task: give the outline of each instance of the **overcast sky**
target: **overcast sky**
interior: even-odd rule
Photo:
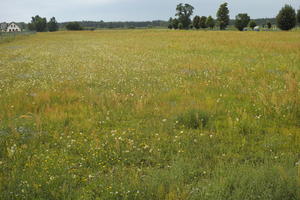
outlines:
[[[211,15],[215,17],[216,12],[220,4],[224,2],[224,0],[189,0],[185,1],[171,0],[0,0],[0,22],[2,21],[11,22],[9,21],[21,22],[19,21],[30,22],[31,16],[38,15],[49,18],[55,16],[59,22],[80,20],[91,20],[98,21],[102,20],[107,21],[134,21],[155,20],[159,19],[163,20],[167,20],[170,16],[174,16],[175,8],[178,3],[188,3],[194,6],[195,8],[194,14],[207,16]],[[275,17],[279,10],[284,4],[291,4],[295,9],[299,9],[300,5],[300,0],[228,0],[230,12],[230,17],[234,18],[237,13],[246,12],[253,18]]]

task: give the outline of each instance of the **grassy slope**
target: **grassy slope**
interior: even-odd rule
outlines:
[[[296,32],[213,32],[150,30],[124,30],[119,31],[73,32],[41,33],[22,40],[0,44],[0,199],[176,199],[246,200],[267,199],[300,199],[300,168],[297,164],[300,158],[300,104],[299,100],[300,64],[300,34]],[[205,124],[198,120],[199,115],[204,116]],[[199,125],[197,129],[193,129],[195,123]]]

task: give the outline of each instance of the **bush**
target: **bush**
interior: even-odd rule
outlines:
[[[267,22],[267,28],[270,29],[272,28],[272,26],[271,22]]]
[[[83,30],[83,29],[79,23],[77,22],[69,22],[66,26],[67,30]]]
[[[182,30],[184,28],[182,23],[179,23],[178,25],[178,29]]]
[[[191,110],[186,113],[179,115],[176,120],[179,126],[184,126],[185,128],[194,129],[199,129],[207,127],[209,120],[210,117],[209,117],[208,113],[204,112],[205,111],[196,110],[192,109],[194,110]]]
[[[285,5],[281,10],[277,16],[276,18],[277,22],[277,26],[282,30],[290,30],[296,26],[296,11],[289,5]]]
[[[249,23],[249,27],[253,30],[257,25],[255,21],[253,20],[252,19]]]

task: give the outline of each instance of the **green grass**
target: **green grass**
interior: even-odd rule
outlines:
[[[24,39],[0,44],[0,199],[154,199],[183,200],[187,199],[230,200],[300,200],[300,98],[299,93],[300,71],[300,36],[298,32],[240,32],[230,31],[222,32],[151,30],[105,30],[99,31],[40,33]]]

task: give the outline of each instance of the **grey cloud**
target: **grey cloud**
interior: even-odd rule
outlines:
[[[1,9],[0,21],[23,21],[27,22],[30,21],[31,17],[38,14],[48,18],[55,16],[58,21],[85,20],[123,21],[136,21],[162,19],[167,20],[170,16],[174,16],[176,4],[183,2],[182,1],[174,0],[53,0],[49,1],[33,0],[0,0],[0,8],[14,8],[12,9]],[[274,17],[282,6],[285,4],[290,4],[297,9],[300,7],[300,0],[228,0],[231,18],[234,18],[237,13],[246,12],[253,18],[270,17]],[[224,2],[224,0],[190,0],[182,3],[191,3],[195,8],[195,14],[200,15],[210,15],[215,16],[217,10],[220,4]]]

